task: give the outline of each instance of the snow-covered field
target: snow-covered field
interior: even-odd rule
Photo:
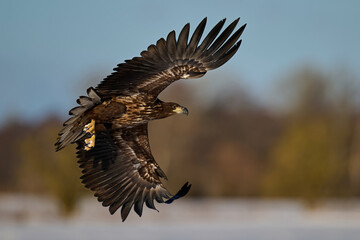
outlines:
[[[275,201],[251,199],[205,199],[201,200],[187,199],[182,199],[170,205],[157,204],[159,212],[144,208],[143,218],[139,218],[133,211],[125,222],[121,222],[119,214],[112,216],[93,197],[82,201],[76,214],[68,219],[60,218],[53,203],[50,199],[24,195],[6,195],[0,197],[0,240],[20,240],[31,239],[38,240],[45,239],[54,240],[77,239],[96,240],[119,239],[174,239],[219,239],[223,240],[232,239],[244,239],[255,240],[259,239],[290,240],[294,239],[311,240],[317,240],[360,239],[360,200],[346,201],[329,201],[315,209],[309,210],[300,203],[295,201]]]

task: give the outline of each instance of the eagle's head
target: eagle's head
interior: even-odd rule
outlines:
[[[176,103],[168,102],[163,102],[162,105],[163,113],[168,116],[174,115],[177,114],[184,114],[188,115],[189,113],[188,109],[187,108]]]

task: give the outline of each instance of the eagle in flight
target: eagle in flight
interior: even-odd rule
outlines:
[[[201,43],[199,43],[205,28],[207,18],[201,21],[188,41],[190,27],[189,23],[185,25],[176,40],[175,31],[171,31],[166,39],[162,38],[157,41],[155,45],[151,45],[137,57],[120,64],[115,68],[113,73],[107,77],[95,88],[90,87],[87,91],[88,96],[80,96],[77,100],[78,106],[70,110],[72,117],[65,121],[56,143],[57,151],[69,144],[76,143],[78,162],[82,172],[81,180],[85,187],[93,191],[96,198],[114,214],[121,206],[121,217],[124,222],[133,206],[136,213],[141,217],[144,203],[150,208],[155,210],[154,199],[160,203],[169,203],[187,194],[191,186],[187,183],[174,195],[170,194],[161,182],[161,178],[168,179],[153,157],[150,148],[148,136],[148,122],[152,120],[161,119],[177,114],[188,114],[188,109],[176,103],[162,101],[157,97],[164,89],[176,80],[202,77],[207,71],[218,68],[229,60],[237,51],[241,43],[240,37],[245,28],[246,23],[233,33],[240,18],[234,21],[220,34],[221,29],[225,23],[225,18],[215,25]]]

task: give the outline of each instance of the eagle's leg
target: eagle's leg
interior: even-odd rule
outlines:
[[[90,123],[86,124],[83,130],[86,132],[91,134],[91,137],[86,139],[85,140],[85,146],[84,148],[87,152],[95,146],[95,121],[93,118]]]

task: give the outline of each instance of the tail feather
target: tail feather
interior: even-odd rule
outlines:
[[[66,146],[66,145],[74,143],[87,135],[87,132],[83,131],[84,127],[90,120],[86,115],[86,111],[90,110],[95,106],[101,103],[101,98],[97,94],[93,87],[91,87],[87,90],[88,96],[80,96],[77,102],[80,106],[75,107],[69,111],[69,115],[74,115],[66,121],[65,121],[63,125],[63,129],[59,132],[59,136],[55,144],[56,148],[56,151],[58,151]]]
[[[77,103],[81,105],[86,107],[90,106],[90,108],[93,104],[93,99],[89,97],[85,96],[80,96],[78,100],[77,98]]]

